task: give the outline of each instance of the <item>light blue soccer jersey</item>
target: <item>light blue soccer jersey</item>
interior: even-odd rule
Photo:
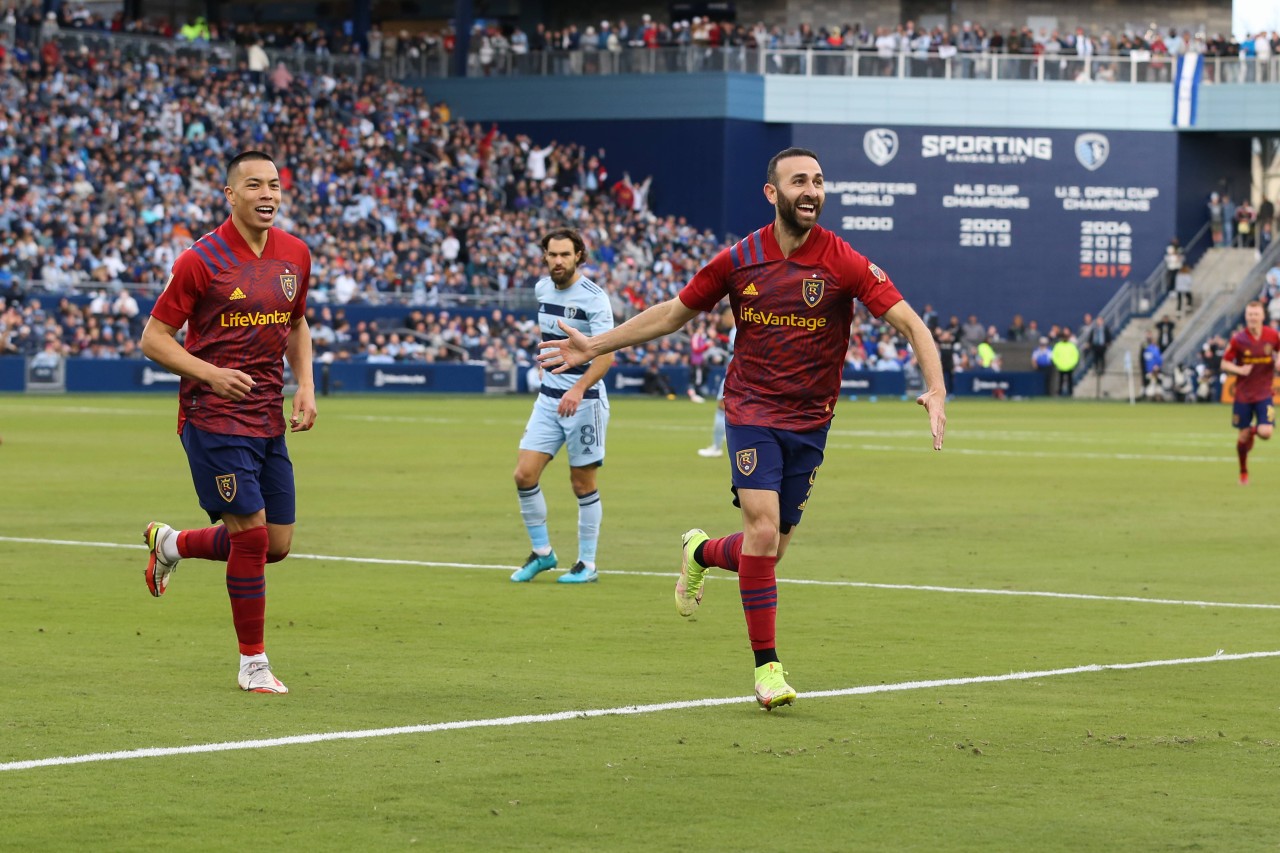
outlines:
[[[535,284],[535,295],[538,301],[538,319],[542,340],[564,340],[567,336],[557,323],[561,320],[589,337],[597,335],[614,328],[612,308],[604,290],[584,276],[564,290],[557,289],[550,276],[544,276]],[[573,386],[587,370],[587,364],[560,373],[544,372],[542,379],[543,387],[561,393]],[[592,387],[600,399],[606,399],[606,384],[602,378]]]
[[[605,454],[609,411],[606,383],[602,380],[586,391],[576,414],[562,417],[558,412],[559,401],[587,370],[587,364],[559,373],[544,371],[540,390],[519,447],[553,456],[563,447],[567,448],[570,467],[585,467],[603,464]],[[536,282],[535,293],[539,303],[539,325],[543,340],[560,340],[568,337],[558,325],[559,320],[589,336],[596,335],[613,328],[612,308],[604,291],[590,280],[582,278],[564,290],[558,290],[548,276]]]

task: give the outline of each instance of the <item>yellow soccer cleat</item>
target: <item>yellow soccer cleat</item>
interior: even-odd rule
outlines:
[[[769,711],[779,706],[792,704],[796,698],[796,692],[785,680],[786,674],[780,663],[775,661],[766,664],[755,669],[755,695],[758,702],[764,710]]]
[[[697,547],[711,538],[703,530],[695,528],[688,531],[682,535],[682,559],[680,576],[675,587],[675,600],[677,612],[684,617],[690,617],[699,606],[702,598],[706,569],[695,561],[694,557]]]

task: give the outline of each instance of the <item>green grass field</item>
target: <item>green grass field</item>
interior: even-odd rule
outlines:
[[[203,524],[176,435],[173,398],[106,396],[0,397],[0,674],[0,850],[374,849],[493,850],[1273,850],[1280,835],[1273,783],[1280,754],[1280,605],[1269,518],[1280,492],[1280,448],[1259,443],[1250,487],[1239,487],[1227,407],[972,401],[952,403],[946,450],[932,452],[922,409],[902,402],[842,402],[810,507],[780,570],[779,650],[800,700],[768,715],[750,699],[752,664],[733,578],[717,571],[696,619],[680,620],[671,601],[681,532],[696,524],[716,536],[737,529],[725,461],[697,457],[710,436],[711,405],[615,398],[602,491],[601,583],[583,588],[506,579],[529,550],[510,477],[529,399],[323,398],[317,430],[290,440],[299,482],[299,519],[291,559],[269,569],[268,650],[290,696],[247,695],[235,689],[236,649],[220,566],[186,560],[161,600],[146,595],[140,529],[154,517],[186,528]],[[576,510],[562,459],[542,479],[562,567],[575,559]]]

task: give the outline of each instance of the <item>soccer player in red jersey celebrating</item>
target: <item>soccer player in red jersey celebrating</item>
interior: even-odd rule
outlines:
[[[144,355],[181,377],[177,429],[186,452],[198,500],[215,526],[181,532],[157,521],[148,524],[143,535],[150,552],[144,578],[153,597],[162,595],[181,557],[226,562],[226,581],[240,652],[239,688],[257,693],[288,693],[272,672],[264,648],[265,564],[282,560],[290,549],[295,519],[294,477],[284,437],[282,356],[287,358],[297,384],[289,422],[292,433],[312,429],[317,415],[313,377],[311,336],[305,314],[311,262],[307,244],[273,226],[283,197],[277,167],[266,153],[246,150],[228,163],[224,192],[231,210],[227,221],[177,256],[169,283],[155,305],[140,340]],[[185,343],[178,343],[177,333],[186,325]]]
[[[1239,482],[1243,485],[1248,483],[1247,458],[1256,437],[1267,441],[1272,436],[1274,421],[1273,390],[1273,377],[1276,371],[1277,352],[1280,348],[1280,336],[1274,328],[1264,325],[1265,309],[1261,301],[1251,301],[1245,308],[1246,328],[1232,336],[1221,360],[1221,369],[1238,377],[1235,385],[1232,424],[1238,430],[1237,451],[1239,462]]]
[[[770,160],[763,194],[775,210],[775,220],[717,255],[673,299],[651,307],[614,330],[589,338],[562,323],[567,339],[542,342],[539,361],[559,373],[603,354],[669,334],[728,297],[739,329],[725,384],[726,429],[735,502],[742,509],[743,531],[715,540],[696,527],[683,535],[681,574],[675,592],[677,611],[689,617],[700,604],[706,568],[717,566],[737,573],[750,642],[755,656],[755,695],[766,710],[795,701],[776,652],[776,568],[799,522],[823,457],[827,432],[841,388],[841,374],[857,299],[908,338],[921,369],[926,389],[916,400],[928,413],[934,448],[942,449],[945,426],[945,390],[940,359],[928,328],[881,269],[851,248],[846,241],[816,224],[825,200],[823,174],[814,152],[790,147]]]

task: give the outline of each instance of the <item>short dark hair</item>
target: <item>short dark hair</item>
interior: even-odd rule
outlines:
[[[577,230],[569,228],[560,228],[551,231],[544,235],[540,242],[544,252],[548,249],[551,240],[570,240],[580,261],[585,258],[585,244],[580,234]]]
[[[266,161],[275,164],[273,158],[266,153],[258,150],[249,150],[240,153],[231,160],[228,165],[226,171],[226,184],[230,187],[232,180],[232,175],[241,163],[252,161]]]
[[[791,157],[808,157],[818,160],[817,154],[811,150],[799,147],[789,147],[779,152],[772,157],[768,163],[766,179],[768,184],[777,185],[777,165],[779,161]]]

